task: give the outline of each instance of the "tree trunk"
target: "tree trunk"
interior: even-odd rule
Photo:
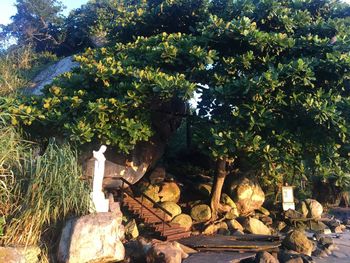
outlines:
[[[210,204],[212,212],[212,216],[211,221],[213,221],[217,220],[218,216],[219,213],[224,212],[228,212],[220,202],[221,194],[224,182],[227,174],[226,167],[226,158],[222,158],[217,161],[216,168],[216,174],[211,194],[211,204]]]

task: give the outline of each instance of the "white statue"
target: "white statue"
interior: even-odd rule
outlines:
[[[105,158],[104,154],[107,148],[105,145],[102,145],[98,151],[93,151],[93,156],[95,159],[94,173],[93,180],[93,190],[90,194],[90,195],[92,202],[90,210],[90,212],[108,212],[109,208],[109,199],[105,197],[102,187],[105,167],[105,162],[106,158]]]

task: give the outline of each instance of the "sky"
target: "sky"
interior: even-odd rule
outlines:
[[[10,17],[14,15],[16,13],[16,9],[14,5],[16,1],[17,0],[0,0],[0,24],[8,24],[10,21]],[[79,7],[83,4],[87,3],[89,1],[87,0],[61,0],[61,1],[66,8],[62,14],[67,15],[71,10]]]

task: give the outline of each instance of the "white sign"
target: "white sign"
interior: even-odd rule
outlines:
[[[283,186],[282,189],[282,202],[283,210],[286,211],[289,209],[295,210],[294,196],[293,191],[293,187],[289,186]]]

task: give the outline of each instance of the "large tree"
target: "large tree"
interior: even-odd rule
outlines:
[[[217,177],[212,195],[213,220],[223,207],[219,203],[222,186],[226,176],[229,172],[227,160],[233,161],[233,167],[241,172],[252,171],[268,184],[272,186],[285,182],[293,183],[293,177],[305,176],[309,178],[316,175],[324,178],[336,176],[345,183],[345,178],[349,178],[349,160],[348,162],[350,92],[349,88],[350,50],[349,6],[336,1],[271,1],[253,1],[213,1],[212,14],[209,20],[201,29],[202,35],[207,41],[208,47],[216,51],[217,56],[203,77],[202,83],[207,84],[207,88],[202,88],[199,115],[200,136],[204,145],[208,146],[217,162]]]
[[[58,79],[44,91],[44,96],[34,98],[14,108],[15,113],[29,111],[23,118],[24,124],[30,124],[38,130],[43,131],[48,135],[58,131],[73,140],[85,144],[97,142],[111,145],[118,157],[114,161],[118,163],[116,172],[124,175],[133,183],[140,179],[150,165],[160,158],[169,136],[175,131],[186,111],[186,100],[192,96],[197,84],[191,73],[200,68],[205,69],[212,55],[196,45],[197,38],[186,33],[191,26],[195,27],[198,17],[189,18],[187,25],[172,26],[171,30],[162,29],[163,22],[143,24],[149,20],[156,22],[158,16],[160,20],[167,18],[168,22],[180,20],[182,13],[172,12],[171,8],[163,10],[154,4],[145,4],[142,0],[139,5],[121,5],[118,11],[120,16],[125,15],[125,20],[118,19],[104,26],[111,28],[106,32],[113,32],[114,27],[119,28],[121,36],[108,36],[110,46],[99,49],[90,49],[74,58],[80,63],[80,67]],[[186,2],[174,1],[173,6],[182,6],[187,13],[195,12],[197,5],[188,7]],[[140,36],[139,26],[131,27],[136,23],[143,25],[145,37]]]
[[[124,153],[137,152],[140,156],[139,145],[143,149],[163,145],[170,133],[178,126],[172,122],[183,115],[184,111],[175,109],[176,101],[183,105],[195,90],[200,94],[199,113],[194,124],[197,141],[217,163],[217,174],[212,194],[213,221],[224,208],[219,201],[224,180],[232,167],[241,172],[252,170],[261,178],[272,185],[294,177],[318,175],[324,177],[335,176],[345,182],[349,172],[348,157],[350,47],[349,7],[337,1],[292,0],[276,1],[268,0],[220,1],[178,1],[119,1],[118,17],[112,23],[107,25],[110,43],[117,43],[105,48],[87,51],[76,59],[81,63],[81,67],[65,75],[46,88],[43,96],[25,102],[11,109],[20,114],[26,124],[34,123],[49,130],[60,131],[73,140],[85,143],[96,140],[112,145]],[[153,149],[147,156],[153,160],[158,156]],[[138,166],[145,169],[149,166]]]
[[[11,17],[12,22],[7,25],[1,25],[1,39],[14,37],[16,40],[19,46],[31,44],[39,51],[52,49],[61,43],[64,36],[62,27],[64,20],[61,13],[64,7],[60,1],[56,0],[17,0],[15,6],[17,9],[17,13]]]

